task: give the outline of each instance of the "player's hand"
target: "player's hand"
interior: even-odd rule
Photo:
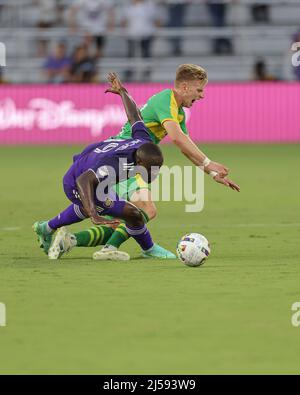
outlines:
[[[211,161],[209,165],[204,168],[210,172],[213,171],[217,172],[220,177],[225,177],[228,175],[229,169],[223,165],[219,163],[212,161]]]
[[[220,175],[216,175],[214,178],[215,181],[219,183],[224,185],[225,186],[229,187],[233,190],[240,192],[240,187],[239,185],[235,183],[231,180],[225,177],[220,177]]]
[[[124,90],[126,91],[121,82],[121,81],[116,73],[115,73],[112,72],[108,74],[107,79],[110,84],[110,88],[109,88],[104,92],[106,93],[111,92],[109,93],[119,94],[119,96],[123,89]]]
[[[113,228],[113,229],[119,226],[120,222],[120,221],[116,219],[110,220],[105,218],[98,215],[94,215],[90,217],[92,222],[96,225],[106,225]]]

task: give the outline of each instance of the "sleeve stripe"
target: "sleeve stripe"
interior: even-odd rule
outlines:
[[[140,123],[144,124],[144,122],[140,120],[141,121],[136,121],[134,124],[133,123],[131,127],[133,128],[136,124]]]
[[[174,95],[173,90],[171,96],[170,109],[172,117],[178,121],[178,108]]]
[[[143,179],[140,174],[138,174],[136,175],[136,179],[137,185],[141,188],[143,188],[148,185]]]
[[[88,170],[93,172],[98,180],[99,180],[99,179],[95,171],[91,168],[88,169]]]
[[[178,124],[180,124],[178,120],[173,118],[166,118],[162,120],[161,123],[162,124],[166,121],[172,121]]]

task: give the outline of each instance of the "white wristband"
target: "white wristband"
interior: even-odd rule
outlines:
[[[214,180],[214,176],[215,177],[219,174],[215,171],[210,171],[209,174]]]
[[[203,162],[202,165],[204,167],[208,166],[211,162],[211,160],[207,157],[206,157]]]

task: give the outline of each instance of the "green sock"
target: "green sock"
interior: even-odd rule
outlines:
[[[98,226],[92,227],[88,229],[74,234],[76,238],[78,247],[88,247],[100,245],[105,245],[110,238],[114,232],[114,229],[111,228],[107,226],[103,225],[104,226]]]
[[[149,217],[145,211],[141,209],[140,210],[140,211],[143,216],[145,223],[148,223],[150,219],[149,218]]]
[[[121,244],[122,244],[130,237],[127,232],[125,224],[120,224],[115,230],[109,239],[107,240],[106,244],[119,248]]]
[[[118,248],[130,237],[126,230],[126,228],[125,224],[120,224],[116,229],[109,239],[106,243],[108,245],[114,246],[114,247]],[[140,209],[145,221],[145,223],[149,222],[149,218],[147,214],[142,210]]]
[[[115,230],[105,225],[101,226],[95,226],[83,231],[73,234],[76,238],[78,247],[91,247],[99,245],[104,245],[108,244],[113,246],[117,248],[127,240],[128,240],[129,236],[126,230],[125,224],[121,224]],[[149,222],[149,218],[147,214],[142,210],[140,210],[144,218],[145,223]]]

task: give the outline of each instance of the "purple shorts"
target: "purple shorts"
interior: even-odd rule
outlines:
[[[106,194],[100,196],[100,191],[99,193],[98,187],[95,192],[94,199],[97,211],[99,215],[108,215],[116,218],[120,218],[122,216],[124,208],[126,201],[119,198],[117,194],[113,190],[109,190]],[[64,183],[63,185],[65,193],[68,199],[73,203],[79,206],[79,207],[83,207],[78,190],[72,186],[68,184]]]

